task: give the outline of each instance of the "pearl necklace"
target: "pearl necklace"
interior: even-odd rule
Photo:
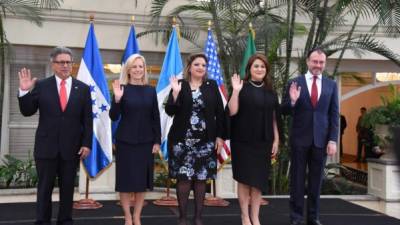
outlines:
[[[258,85],[253,82],[254,81],[249,80],[249,83],[253,86],[258,88],[264,86],[264,82],[262,82],[262,83]]]

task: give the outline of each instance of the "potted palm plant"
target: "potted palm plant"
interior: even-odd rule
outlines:
[[[385,151],[385,155],[380,158],[386,160],[395,160],[392,143],[393,143],[392,128],[400,126],[400,94],[396,86],[391,84],[389,87],[390,92],[390,96],[386,97],[382,96],[382,104],[379,106],[371,108],[364,116],[362,122],[364,126],[370,128],[373,133],[373,143],[378,146]]]

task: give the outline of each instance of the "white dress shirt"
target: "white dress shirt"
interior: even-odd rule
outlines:
[[[313,76],[315,76],[311,74],[310,71],[307,71],[306,75],[305,73],[305,77],[307,85],[307,87],[311,98],[311,88],[312,90]],[[320,75],[317,75],[316,86],[317,84],[318,94],[317,98],[318,100],[321,94],[322,82],[322,74],[318,74]]]
[[[66,84],[67,98],[67,103],[68,101],[71,90],[72,83],[72,79],[73,78],[69,77],[64,81],[66,81],[65,86]],[[60,92],[60,84],[62,79],[61,79],[57,76],[55,76],[56,80],[57,89],[58,95]],[[19,97],[21,97],[27,94],[30,90],[23,90],[19,89]]]
[[[72,79],[70,76],[66,79],[65,80],[65,84],[67,95],[67,103],[70,95],[72,83]],[[62,79],[61,79],[57,76],[55,76],[57,85],[58,95],[60,92],[60,86]]]

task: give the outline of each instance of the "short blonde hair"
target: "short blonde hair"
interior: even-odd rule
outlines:
[[[122,71],[120,79],[120,83],[124,85],[127,85],[125,84],[129,83],[129,77],[130,79],[128,72],[132,65],[137,59],[141,59],[143,61],[144,67],[144,75],[142,79],[142,81],[144,85],[148,84],[148,79],[146,62],[144,57],[142,55],[138,54],[133,54],[127,59],[121,71]]]

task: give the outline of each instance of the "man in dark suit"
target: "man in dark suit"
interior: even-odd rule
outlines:
[[[57,221],[57,225],[72,225],[72,208],[74,188],[74,182],[79,159],[83,159],[89,155],[92,144],[92,112],[90,90],[87,85],[71,77],[72,65],[72,53],[70,49],[63,47],[55,47],[50,55],[51,65],[54,75],[36,82],[37,79],[31,77],[30,70],[23,68],[19,73],[19,105],[21,113],[25,116],[30,116],[34,114],[39,110],[39,121],[35,137],[34,156],[38,178],[36,216],[36,225],[51,225],[52,201],[51,197],[56,177],[58,182],[60,199],[59,209]]]
[[[326,54],[320,49],[313,49],[308,54],[306,63],[309,71],[304,75],[299,76],[290,81],[282,105],[283,113],[291,115],[293,119],[291,124],[290,143],[291,152],[290,199],[290,221],[292,225],[296,225],[303,224],[303,214],[306,172],[308,167],[307,184],[307,225],[320,225],[319,216],[319,202],[323,173],[327,155],[331,156],[335,154],[337,149],[339,112],[338,111],[338,96],[336,83],[328,78],[322,75],[326,62]]]

